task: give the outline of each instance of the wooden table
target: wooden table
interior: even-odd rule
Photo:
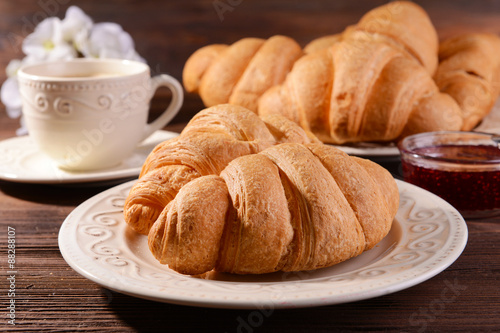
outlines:
[[[287,310],[277,310],[257,321],[254,310],[225,310],[173,305],[143,300],[110,291],[80,276],[67,265],[60,254],[57,241],[59,228],[68,214],[83,201],[108,188],[110,186],[80,187],[21,184],[0,180],[0,247],[1,287],[0,330],[28,332],[34,331],[153,332],[321,332],[344,331],[444,332],[454,331],[471,332],[500,331],[500,218],[467,221],[469,236],[467,247],[459,259],[442,273],[414,287],[374,299],[339,305]],[[218,42],[229,43],[246,36],[268,37],[274,34],[285,34],[293,37],[303,45],[313,38],[342,30],[345,26],[356,22],[363,13],[385,1],[363,1],[211,0],[163,2],[155,1],[37,1],[20,0],[0,2],[0,62],[3,69],[11,58],[22,57],[19,42],[33,29],[33,25],[48,14],[62,17],[68,5],[80,5],[96,22],[111,21],[120,23],[135,39],[138,51],[147,59],[154,72],[166,72],[180,79],[184,61],[196,49],[206,44]],[[426,9],[442,37],[465,31],[484,31],[500,33],[500,1],[427,1],[418,1]],[[9,325],[9,274],[7,249],[9,228],[15,228],[16,260],[15,288],[16,326]],[[198,97],[188,95],[180,114],[166,130],[180,131],[186,122],[203,107]],[[0,112],[0,140],[14,136],[19,120],[8,118],[2,108]],[[153,116],[167,103],[168,94],[160,91],[153,105]],[[451,291],[457,296],[443,301],[443,293]],[[398,164],[385,165],[398,176]],[[1,72],[1,82],[6,78]]]

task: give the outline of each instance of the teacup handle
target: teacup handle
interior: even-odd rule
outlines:
[[[168,88],[172,91],[172,96],[170,104],[167,108],[157,119],[150,123],[145,126],[143,138],[142,139],[144,140],[154,132],[162,128],[170,122],[176,115],[180,109],[182,105],[184,96],[182,87],[178,81],[174,78],[166,74],[162,74],[151,78],[150,96],[153,97],[155,92],[159,87],[163,86]]]

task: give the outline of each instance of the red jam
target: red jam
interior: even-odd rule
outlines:
[[[478,145],[480,146],[468,145],[461,146],[441,145],[414,149],[413,153],[418,155],[429,156],[440,160],[436,161],[422,159],[421,161],[402,158],[403,175],[405,180],[430,191],[443,198],[461,212],[492,211],[500,209],[500,170],[492,167],[492,161],[496,161],[493,165],[500,162],[500,150],[496,146]],[[447,163],[459,164],[461,169],[442,166]],[[486,165],[486,167],[473,167],[479,165]],[[439,165],[445,170],[436,169]]]

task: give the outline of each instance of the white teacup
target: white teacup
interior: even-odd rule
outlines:
[[[82,58],[67,61],[43,63],[25,66],[19,70],[18,76],[23,105],[23,113],[29,133],[41,150],[54,160],[60,168],[81,171],[107,168],[117,165],[131,154],[138,144],[155,131],[162,128],[178,113],[183,101],[183,91],[179,82],[172,77],[164,74],[151,78],[149,67],[145,64],[133,61],[110,59],[91,59]],[[150,100],[159,86],[168,87],[172,93],[172,98],[169,106],[154,122],[147,124]]]

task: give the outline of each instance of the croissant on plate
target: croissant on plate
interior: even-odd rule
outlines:
[[[350,156],[331,146],[320,144],[309,144],[286,143],[273,146],[257,154],[242,156],[232,161],[220,174],[200,177],[184,186],[163,211],[149,232],[148,239],[149,248],[160,262],[183,274],[201,274],[211,270],[241,274],[258,274],[279,271],[310,270],[330,266],[358,255],[378,243],[389,231],[399,203],[399,196],[396,184],[389,172],[371,161]]]
[[[440,92],[432,78],[424,68],[413,59],[385,43],[362,41],[348,38],[330,47],[304,56],[297,62],[284,83],[268,90],[259,100],[259,115],[281,114],[299,124],[304,128],[316,134],[318,138],[324,142],[338,144],[363,141],[391,141],[415,131],[415,129],[438,130],[442,129],[455,130],[461,129],[463,122],[460,109],[455,101],[449,95]]]
[[[440,62],[434,78],[413,58],[389,44],[365,39],[346,38],[327,48],[308,54],[297,61],[284,83],[268,90],[259,100],[259,114],[282,114],[314,133],[324,142],[339,144],[349,142],[372,141],[392,141],[415,133],[444,130],[472,130],[488,113],[499,95],[498,82],[500,71],[500,58],[494,56],[500,52],[500,37],[487,34],[469,34],[443,41],[440,46]]]
[[[127,197],[124,207],[124,218],[128,225],[138,233],[146,234],[163,209],[177,194],[184,185],[199,177],[213,174],[218,175],[227,165],[231,161],[240,156],[257,153],[275,144],[286,142],[308,143],[319,142],[315,136],[306,132],[294,123],[281,116],[270,116],[260,117],[251,111],[239,106],[226,104],[204,109],[194,116],[179,136],[159,144],[148,156],[143,166],[138,180]]]

